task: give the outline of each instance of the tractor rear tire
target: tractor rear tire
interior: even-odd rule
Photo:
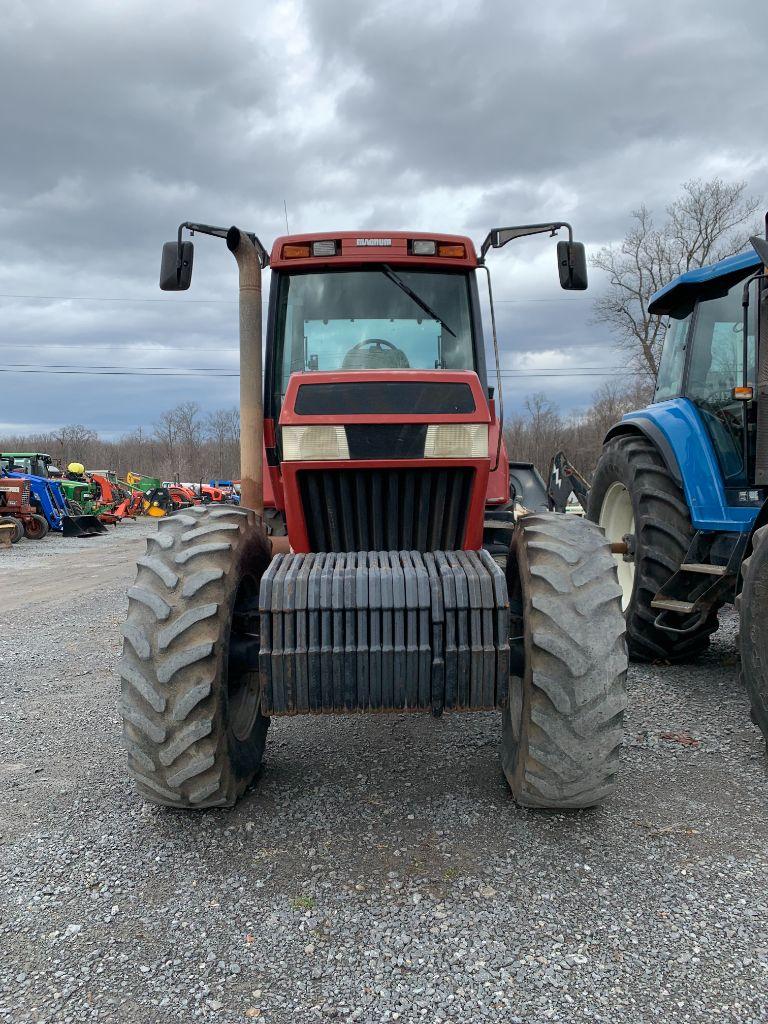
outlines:
[[[14,531],[11,537],[11,544],[15,544],[24,537],[24,527],[22,522],[13,516],[0,516],[0,525],[10,525],[15,527]]]
[[[624,620],[620,605],[621,591],[609,545],[597,526],[581,518],[553,513],[535,513],[524,516],[515,527],[507,568],[507,582],[510,599],[510,638],[523,638],[513,647],[508,706],[502,712],[502,766],[516,801],[523,806],[559,809],[593,807],[608,798],[615,786],[627,699],[625,686],[627,663]]]
[[[740,639],[742,674],[743,681],[750,699],[753,718],[768,742],[768,632],[766,628],[766,613],[768,609],[768,526],[763,526],[753,534],[751,554],[743,561],[742,568],[743,587],[737,602],[740,615]]]
[[[47,536],[49,532],[49,525],[46,519],[42,515],[36,514],[32,514],[24,523],[24,534],[28,540],[40,540]]]
[[[623,605],[627,623],[627,640],[630,657],[637,661],[685,662],[694,659],[708,648],[711,634],[718,626],[718,605],[694,632],[685,635],[668,633],[656,627],[655,622],[659,612],[650,605],[657,593],[683,563],[694,534],[685,495],[668,470],[656,446],[645,437],[634,435],[619,435],[605,445],[595,471],[589,497],[588,519],[605,526],[609,541],[621,540],[620,535],[613,536],[605,517],[611,499],[617,492],[626,494],[633,524],[630,529],[634,536],[635,550],[631,573],[621,555],[615,556],[623,589]]]
[[[259,618],[258,601],[260,578],[271,560],[271,548],[256,513],[243,509],[197,506],[160,519],[157,534],[148,538],[146,555],[138,560],[136,584],[128,591],[129,605],[120,664],[122,713],[129,768],[140,794],[149,802],[190,809],[233,805],[260,768],[270,720],[261,713],[259,676],[253,655],[258,649]]]

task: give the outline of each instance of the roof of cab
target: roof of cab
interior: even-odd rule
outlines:
[[[691,270],[674,279],[651,296],[648,308],[650,313],[662,315],[667,314],[683,300],[692,298],[695,292],[723,278],[733,275],[737,275],[761,264],[760,258],[754,249],[728,257],[710,265]]]
[[[398,231],[348,230],[281,236],[275,239],[270,257],[270,265],[276,269],[291,267],[306,269],[313,266],[349,266],[362,263],[391,263],[462,267],[476,267],[478,263],[476,251],[472,240],[466,236],[426,231]],[[465,257],[416,256],[409,253],[409,242],[415,240],[433,240],[438,243],[463,244],[465,248]],[[327,257],[315,256],[286,259],[283,255],[283,245],[296,245],[334,239],[339,243],[336,255]]]

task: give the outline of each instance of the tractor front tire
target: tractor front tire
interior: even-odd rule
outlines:
[[[626,562],[621,554],[615,556],[623,594],[622,602],[627,624],[627,639],[630,658],[639,661],[685,662],[693,659],[707,649],[711,634],[718,626],[717,608],[690,634],[671,634],[655,626],[659,612],[650,605],[657,593],[683,563],[694,534],[685,495],[668,470],[656,446],[644,436],[619,435],[605,445],[595,471],[589,497],[588,518],[603,527],[609,541],[622,541],[622,522],[628,519],[626,531],[634,537],[633,562]]]
[[[752,539],[752,551],[742,564],[743,588],[737,601],[740,615],[740,639],[742,674],[743,681],[750,699],[753,718],[768,742],[768,632],[766,628],[766,613],[768,609],[768,526],[763,526],[756,531]]]
[[[47,536],[49,532],[49,525],[46,519],[42,515],[36,514],[32,514],[24,523],[24,534],[28,540],[40,540]]]
[[[598,527],[582,518],[549,513],[526,514],[516,525],[507,566],[512,656],[508,706],[502,712],[502,766],[515,800],[523,806],[558,809],[594,807],[604,801],[615,788],[626,703],[626,668],[625,624],[620,607],[621,592],[610,548]]]
[[[150,802],[181,808],[197,809],[233,805],[260,768],[270,719],[261,713],[257,657],[259,638],[258,596],[260,580],[271,559],[271,549],[260,521],[251,510],[197,506],[160,519],[156,535],[148,538],[146,555],[138,560],[136,584],[128,591],[129,605],[119,671],[121,678],[121,707],[129,769],[140,794]]]
[[[15,544],[24,537],[24,526],[22,522],[13,516],[0,516],[0,525],[9,525],[14,527],[14,531],[11,535],[11,544]]]

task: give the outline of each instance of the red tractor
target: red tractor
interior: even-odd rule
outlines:
[[[7,522],[11,521],[16,528],[11,540],[13,544],[23,537],[36,540],[44,538],[49,532],[48,523],[44,516],[37,513],[36,509],[31,503],[31,496],[29,480],[7,476],[0,476],[0,518]]]
[[[255,235],[186,222],[162,253],[161,288],[182,291],[190,284],[193,250],[183,229],[225,238],[240,270],[242,508],[214,504],[186,508],[160,521],[131,589],[121,665],[123,718],[130,772],[145,799],[186,809],[232,804],[258,772],[272,715],[499,710],[503,768],[516,801],[534,807],[575,808],[599,804],[615,786],[625,704],[625,630],[614,558],[600,528],[584,519],[534,511],[508,524],[512,539],[504,569],[484,546],[484,525],[493,514],[512,520],[509,467],[503,438],[498,348],[492,318],[498,405],[488,379],[477,281],[489,251],[525,234],[568,232],[556,249],[562,288],[586,288],[585,249],[561,222],[491,230],[478,254],[469,238],[443,234],[334,232],[277,238],[269,257]],[[261,270],[272,269],[262,394]],[[270,510],[273,541],[264,526],[265,489]]]

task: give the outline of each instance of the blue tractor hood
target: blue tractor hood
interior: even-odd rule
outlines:
[[[747,271],[761,266],[761,259],[753,249],[724,259],[716,263],[689,271],[674,279],[651,297],[648,308],[651,314],[666,315],[686,301],[690,301],[709,285],[716,288],[721,279],[732,278],[736,279]],[[723,282],[723,287],[729,287],[734,281]]]

